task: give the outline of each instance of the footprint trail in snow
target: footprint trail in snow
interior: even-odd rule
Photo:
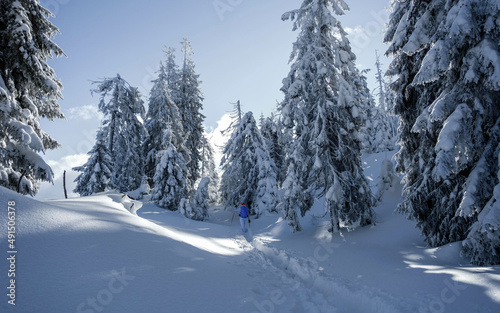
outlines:
[[[271,247],[260,238],[250,232],[244,235],[237,235],[235,241],[247,253],[246,262],[243,266],[251,277],[257,276],[261,279],[260,290],[253,290],[254,294],[251,300],[254,304],[257,312],[261,313],[282,312],[307,312],[320,313],[341,312],[386,313],[408,311],[413,311],[417,309],[401,299],[397,299],[389,294],[341,279],[336,278],[323,272],[321,268],[313,258],[307,259],[293,255],[293,252],[286,251]]]

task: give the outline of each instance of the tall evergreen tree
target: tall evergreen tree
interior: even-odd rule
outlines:
[[[193,198],[189,202],[185,199],[181,199],[180,209],[182,214],[188,218],[199,221],[203,221],[208,219],[209,215],[208,208],[209,210],[208,198],[209,200],[209,187],[210,179],[207,177],[203,177],[200,181],[196,192]]]
[[[293,232],[301,231],[302,227],[299,222],[298,217],[298,212],[302,212],[313,204],[313,200],[310,194],[304,192],[304,184],[300,179],[302,178],[297,175],[301,172],[296,168],[302,165],[299,161],[299,157],[295,155],[298,150],[294,150],[294,153],[289,158],[289,162],[287,174],[285,181],[283,183],[284,196],[282,201],[279,206],[280,210],[282,213],[283,217],[287,222]]]
[[[187,186],[186,175],[188,171],[185,160],[172,143],[172,138],[173,134],[169,128],[162,130],[162,150],[158,152],[159,161],[157,165],[154,179],[154,188],[152,198],[158,206],[174,211],[178,210],[182,199],[187,197]]]
[[[279,121],[273,113],[270,117],[266,117],[268,118],[261,117],[260,127],[260,131],[265,140],[269,150],[270,155],[276,166],[277,171],[276,175],[278,187],[281,187],[286,173],[285,163],[285,159],[286,155],[285,152],[286,150],[283,144],[281,131],[281,127],[279,125]]]
[[[211,145],[205,135],[202,138],[202,144],[201,155],[202,159],[200,171],[202,178],[206,177],[210,179],[208,186],[209,199],[208,200],[210,204],[215,204],[219,203],[220,199],[219,187],[220,183],[220,179],[215,162],[214,157],[214,151]]]
[[[53,16],[49,11],[42,7],[38,0],[0,0],[0,185],[24,194],[35,195],[38,191],[40,181],[52,181],[53,173],[50,167],[38,153],[60,146],[56,140],[43,131],[39,123],[40,118],[46,118],[50,120],[64,117],[60,110],[58,100],[63,97],[61,93],[62,85],[56,78],[54,70],[47,64],[47,59],[64,55],[63,51],[51,40],[60,30],[47,19]]]
[[[380,113],[373,109],[369,116],[375,115],[376,118],[384,118],[384,120],[380,126],[384,128],[388,127],[388,133],[386,134],[384,129],[383,137],[388,137],[391,143],[382,149],[390,150],[394,150],[395,143],[397,139],[397,127],[398,119],[393,113],[394,101],[394,97],[393,93],[390,89],[389,84],[385,80],[382,72],[380,58],[378,52],[376,52],[376,73],[375,77],[377,81],[378,85],[378,107],[384,114],[379,116]]]
[[[385,103],[386,99],[385,91],[386,91],[384,78],[383,75],[381,67],[382,65],[380,61],[380,57],[377,51],[376,52],[376,62],[375,64],[376,68],[376,72],[375,77],[377,81],[378,85],[378,105],[383,111],[387,112],[387,108]]]
[[[365,130],[364,151],[368,153],[378,153],[386,151],[391,151],[395,149],[395,139],[392,135],[391,122],[391,118],[385,109],[385,104],[386,96],[384,91],[380,96],[378,101],[384,100],[383,105],[376,106],[374,100],[369,91],[366,80],[363,76],[364,96],[366,97],[368,105],[367,116],[367,120],[365,126]],[[377,65],[377,80],[379,80],[381,88],[384,88],[384,84],[380,80],[379,65]]]
[[[494,187],[499,184],[498,171],[498,135],[500,87],[500,54],[498,46],[500,31],[495,22],[500,18],[498,1],[460,0],[434,0],[430,1],[393,1],[393,10],[385,40],[391,44],[387,52],[395,57],[387,73],[398,77],[392,86],[397,96],[394,110],[400,116],[400,149],[397,155],[397,170],[405,174],[404,200],[398,209],[415,220],[430,245],[437,246],[466,238],[473,223],[485,223],[474,227],[466,244],[466,250],[475,262],[481,263],[487,260],[498,263],[498,257],[487,258],[484,253],[498,254],[498,213],[498,209],[490,204],[495,198]],[[481,213],[486,207],[489,213]]]
[[[368,110],[368,117],[365,128],[365,134],[364,151],[367,153],[378,153],[386,151],[391,151],[395,149],[395,143],[393,137],[390,135],[392,134],[387,113],[379,107],[375,106],[374,101],[368,102],[371,104]]]
[[[242,203],[248,204],[252,214],[259,216],[264,213],[276,210],[277,198],[276,167],[270,156],[264,139],[260,133],[253,116],[252,112],[248,112],[243,117],[239,127],[231,136],[223,151],[224,155],[221,162],[223,171],[221,183],[221,188],[222,198],[225,203],[226,207],[235,207]]]
[[[222,134],[225,135],[228,133],[231,134],[238,129],[242,119],[242,117],[244,114],[240,100],[239,99],[236,103],[232,103],[234,107],[230,114],[231,122],[227,129],[221,131]]]
[[[172,143],[178,152],[182,154],[185,160],[189,160],[189,154],[184,146],[183,131],[178,107],[171,99],[167,72],[165,67],[161,63],[157,79],[153,81],[154,84],[150,92],[148,110],[144,124],[148,134],[143,144],[145,159],[145,173],[148,178],[148,182],[150,186],[154,187],[154,183],[153,178],[155,174],[158,161],[157,155],[159,151],[163,150],[161,147],[163,143],[163,129],[172,129]]]
[[[113,161],[109,153],[106,134],[101,128],[97,134],[96,142],[92,150],[88,153],[90,157],[86,163],[82,166],[73,168],[74,171],[82,172],[75,180],[77,185],[74,191],[82,196],[87,196],[96,193],[105,191],[108,187],[112,175]]]
[[[180,88],[179,86],[180,80],[180,74],[179,67],[175,60],[175,49],[171,47],[164,49],[165,54],[164,73],[167,85],[172,101],[176,104],[179,102],[179,98],[180,96],[179,92]]]
[[[304,0],[300,9],[285,13],[282,18],[294,20],[293,30],[300,29],[298,40],[294,43],[291,59],[292,63],[290,72],[282,87],[285,97],[280,107],[285,125],[294,129],[293,151],[290,156],[291,160],[287,175],[297,181],[291,182],[288,177],[283,184],[288,188],[296,188],[301,190],[287,190],[283,207],[283,214],[287,217],[295,216],[289,211],[294,210],[296,205],[286,197],[302,198],[305,202],[300,209],[303,216],[312,204],[311,198],[325,196],[327,210],[330,214],[332,231],[338,231],[340,221],[350,226],[358,223],[363,226],[372,223],[374,216],[371,206],[371,192],[361,166],[362,137],[360,133],[365,121],[366,99],[362,76],[354,65],[355,56],[352,52],[345,32],[339,22],[332,14],[342,15],[348,7],[343,0]],[[298,221],[288,221],[296,231]]]
[[[478,214],[478,219],[471,227],[467,237],[463,243],[463,251],[465,255],[469,256],[474,264],[483,265],[487,265],[500,264],[500,120],[497,119],[496,123],[491,130],[492,138],[484,148],[484,152],[468,179],[469,187],[466,191],[461,203],[461,207],[473,206],[476,198],[485,196],[488,201]],[[493,190],[492,194],[488,193],[489,189],[485,188],[485,184],[480,182],[484,177],[485,169],[498,172],[495,177],[488,177],[488,182],[494,184]],[[479,190],[475,190],[476,187],[482,188]]]
[[[203,97],[199,87],[199,76],[195,71],[195,65],[192,59],[193,51],[188,40],[184,39],[182,43],[182,51],[184,54],[183,66],[179,74],[179,92],[177,100],[177,105],[180,111],[181,118],[184,132],[185,145],[190,154],[190,158],[187,162],[188,172],[188,188],[189,192],[194,191],[194,186],[196,182],[200,177],[200,169],[201,157],[200,152],[202,143],[203,129],[203,121],[205,117],[201,113]]]
[[[113,168],[110,186],[124,192],[137,189],[140,185],[144,174],[144,160],[142,144],[146,135],[146,131],[138,116],[144,117],[144,106],[138,89],[129,85],[124,79],[118,75],[114,78],[110,78],[99,82],[94,82],[99,85],[93,92],[98,92],[101,96],[99,108],[104,114],[103,128],[106,133],[108,149],[113,161]]]
[[[385,95],[386,115],[388,120],[388,124],[390,128],[390,135],[394,144],[398,141],[399,131],[398,133],[399,117],[395,114],[394,109],[395,103],[396,101],[395,92],[391,89],[392,81],[391,77],[389,77],[388,81],[385,85]]]

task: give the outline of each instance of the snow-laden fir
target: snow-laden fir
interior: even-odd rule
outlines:
[[[159,159],[153,179],[154,186],[152,198],[158,206],[174,211],[178,210],[181,200],[188,196],[187,185],[187,177],[188,169],[186,165],[186,161],[180,153],[176,149],[172,142],[173,133],[168,128],[162,131],[163,135],[163,145],[164,149],[158,152],[157,158]]]
[[[170,89],[169,74],[168,70],[160,61],[160,68],[158,72],[158,78],[153,81],[153,86],[150,92],[148,108],[144,124],[147,131],[147,135],[143,143],[143,147],[145,158],[145,174],[149,181],[148,182],[151,187],[155,187],[153,179],[159,159],[157,155],[160,151],[166,149],[163,147],[164,135],[164,131],[170,130],[172,135],[171,142],[178,152],[180,152],[185,160],[189,160],[189,154],[184,144],[184,140],[182,137],[184,133],[182,124],[180,120],[180,115],[178,107],[173,101],[171,95],[172,90]]]
[[[54,70],[47,64],[47,59],[60,56],[64,56],[64,52],[51,39],[60,31],[48,19],[52,14],[37,1],[26,2],[14,0],[14,1],[0,1],[0,139],[0,185],[24,194],[35,195],[38,191],[40,181],[52,182],[54,175],[50,167],[39,154],[59,147],[59,143],[42,129],[40,125],[40,118],[46,118],[50,120],[64,118],[57,101],[62,98],[62,83],[57,79]]]
[[[207,177],[201,178],[198,188],[192,200],[193,201],[188,202],[184,197],[179,205],[181,213],[186,217],[194,220],[201,221],[207,220],[209,217],[209,206],[208,201],[209,197],[208,186],[211,180]]]
[[[127,191],[136,189],[141,185],[144,172],[144,157],[142,151],[142,143],[147,133],[141,120],[145,112],[143,101],[137,88],[132,86],[118,74],[113,78],[109,78],[96,82],[97,86],[92,92],[100,94],[99,110],[104,114],[104,119],[102,123],[102,127],[96,136],[107,143],[107,150],[112,162],[112,167],[111,176],[107,187],[116,189],[122,191]],[[85,183],[93,185],[94,181],[79,181],[95,169],[88,166],[77,168],[85,174],[80,176],[76,180],[78,183],[76,190],[94,188],[82,185]]]
[[[194,53],[188,40],[184,39],[181,43],[184,57],[182,67],[178,74],[178,91],[173,93],[174,97],[174,102],[178,106],[183,127],[184,135],[184,143],[189,152],[190,156],[186,164],[188,169],[187,182],[187,186],[190,193],[195,189],[195,185],[200,178],[200,170],[199,166],[202,161],[200,153],[204,129],[203,124],[204,117],[201,113],[203,97],[199,86],[201,82],[198,75],[195,71],[195,65],[192,59]]]
[[[434,0],[430,1],[393,1],[392,11],[385,39],[389,46],[387,53],[395,57],[387,73],[397,78],[391,86],[396,95],[394,111],[400,117],[399,140],[400,149],[397,155],[397,170],[405,174],[404,181],[403,200],[398,209],[415,221],[430,245],[434,247],[465,239],[463,251],[477,264],[500,264],[500,237],[498,196],[500,139],[500,112],[498,102],[500,98],[500,50],[498,44],[500,37],[500,2],[496,0]]]
[[[202,138],[201,158],[202,160],[200,168],[200,177],[209,179],[208,188],[208,202],[211,204],[215,204],[219,203],[220,199],[220,192],[219,187],[220,183],[220,179],[218,171],[218,168],[215,163],[215,152],[205,134]]]
[[[241,119],[237,128],[232,134],[223,151],[224,155],[221,162],[223,172],[221,182],[222,200],[226,207],[232,208],[246,202],[249,206],[250,212],[258,217],[266,212],[275,211],[278,202],[276,174],[277,170],[273,160],[271,159],[267,145],[258,128],[252,112],[247,112]]]
[[[365,125],[369,94],[365,79],[355,65],[355,56],[351,49],[346,33],[335,15],[343,15],[348,6],[343,0],[305,0],[299,9],[284,13],[282,20],[293,20],[293,30],[299,30],[297,41],[293,44],[290,73],[283,81],[284,100],[278,105],[285,125],[294,135],[287,152],[288,171],[283,186],[285,192],[281,207],[284,216],[294,231],[299,231],[301,227],[297,217],[297,210],[303,216],[318,197],[323,197],[331,220],[331,231],[338,232],[341,223],[351,226],[358,225],[364,226],[374,223],[375,217],[371,207],[372,195],[361,169],[362,129]]]
[[[74,171],[82,172],[76,179],[77,185],[74,191],[82,196],[86,196],[105,191],[108,188],[112,174],[113,168],[113,162],[106,143],[106,133],[101,129],[99,129],[97,135],[95,145],[89,153],[89,157],[86,163],[82,166],[73,168]]]
[[[261,116],[259,127],[260,132],[266,143],[270,156],[276,167],[276,178],[279,189],[281,187],[286,173],[286,143],[292,139],[286,137],[283,131],[282,123],[278,115],[277,117],[273,112],[270,117]]]

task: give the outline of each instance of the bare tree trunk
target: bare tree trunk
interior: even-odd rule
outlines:
[[[64,170],[63,175],[63,182],[64,194],[66,200],[68,198],[67,194],[66,183],[66,170]]]
[[[338,233],[340,232],[340,228],[339,221],[337,213],[338,209],[338,205],[337,204],[332,202],[333,201],[328,201],[327,207],[328,205],[329,207],[331,223],[331,232],[334,233]]]
[[[20,193],[21,186],[21,182],[23,178],[26,174],[26,173],[24,170],[20,178],[19,179],[17,188],[17,192]]]

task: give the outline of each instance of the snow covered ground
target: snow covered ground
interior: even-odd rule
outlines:
[[[250,233],[243,237],[232,212],[212,207],[210,222],[197,222],[186,219],[178,213],[163,210],[150,203],[136,203],[113,192],[87,197],[64,200],[37,201],[1,188],[0,237],[4,256],[0,260],[0,281],[5,292],[0,305],[0,312],[231,312],[369,312],[498,312],[500,307],[500,267],[474,267],[459,256],[460,242],[433,249],[427,248],[414,224],[393,212],[400,198],[400,186],[395,184],[383,197],[377,208],[378,225],[330,236],[320,203],[301,221],[304,231],[293,235],[279,215],[270,215],[252,221]],[[385,154],[365,157],[365,172],[375,187],[379,180],[380,166]],[[15,253],[9,253],[7,233],[9,205],[15,209]],[[9,270],[13,267],[15,275],[15,288],[5,289],[10,286]],[[10,290],[15,290],[15,306],[8,303]]]

